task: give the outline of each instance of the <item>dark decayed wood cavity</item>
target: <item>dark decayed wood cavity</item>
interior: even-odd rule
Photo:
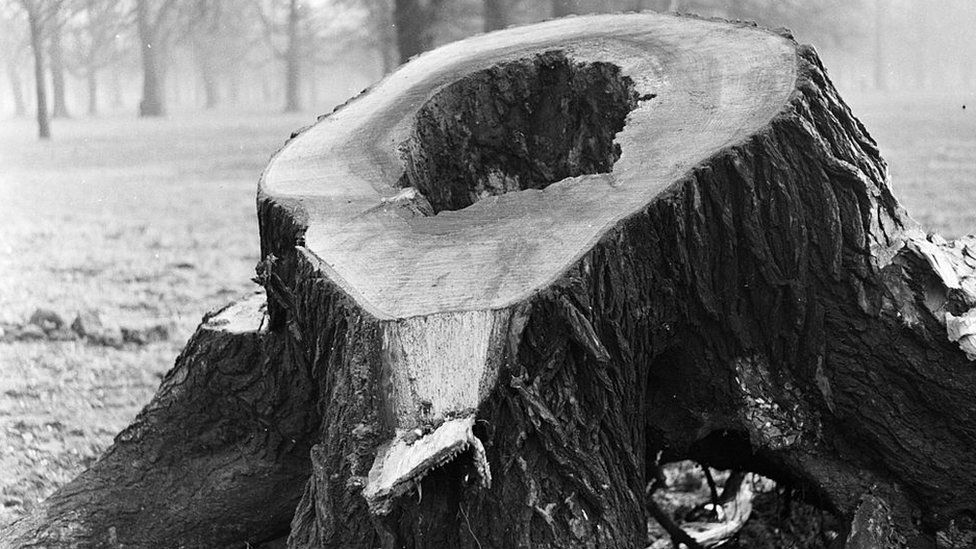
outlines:
[[[472,74],[445,87],[420,108],[412,134],[401,148],[405,164],[404,186],[413,186],[424,194],[436,212],[462,209],[488,196],[527,189],[540,189],[568,177],[608,172],[620,155],[620,146],[614,143],[614,137],[624,126],[627,114],[637,106],[638,96],[632,80],[612,63],[580,63],[572,61],[561,51],[553,50],[528,58],[500,64]]]

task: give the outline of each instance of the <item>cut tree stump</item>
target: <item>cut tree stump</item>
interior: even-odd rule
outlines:
[[[205,321],[149,406],[101,460],[36,513],[3,533],[12,544],[71,545],[237,546],[287,536],[288,547],[644,547],[649,513],[645,488],[657,463],[689,458],[710,466],[755,472],[800,489],[817,505],[851,522],[850,546],[933,547],[936,536],[967,536],[976,515],[976,276],[976,238],[950,242],[923,233],[893,198],[876,144],[836,93],[814,51],[787,36],[745,24],[645,13],[563,19],[463,40],[420,56],[359,97],[297,134],[270,162],[260,184],[258,203],[262,255],[258,278],[267,290],[268,322],[261,330],[221,331]]]

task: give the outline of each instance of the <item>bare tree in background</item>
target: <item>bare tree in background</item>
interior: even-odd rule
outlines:
[[[162,55],[169,32],[167,26],[175,12],[176,0],[163,0],[159,3],[148,0],[136,0],[136,18],[143,68],[143,90],[138,112],[141,117],[161,117],[165,112],[162,82]]]
[[[349,7],[358,7],[364,11],[365,23],[366,28],[359,38],[363,45],[375,49],[378,54],[383,74],[387,74],[396,68],[399,64],[394,18],[394,9],[393,0],[339,0],[335,3]]]
[[[301,52],[303,48],[302,19],[307,15],[308,7],[300,0],[287,0],[283,2],[278,0],[261,1],[257,1],[258,12],[264,25],[267,42],[277,58],[284,62],[285,99],[285,112],[295,112],[301,110],[300,86],[301,82]]]
[[[254,4],[234,2],[226,0],[196,0],[190,8],[184,40],[189,46],[199,72],[204,91],[204,108],[214,108],[221,100],[220,85],[223,80],[227,82],[227,98],[232,102],[237,100],[240,73],[244,70],[244,62],[252,53],[254,44],[260,41],[258,18]]]
[[[27,15],[31,48],[34,59],[34,69],[36,88],[36,113],[39,139],[49,139],[51,135],[45,76],[44,47],[44,34],[47,27],[58,15],[63,6],[63,0],[18,0]]]
[[[40,139],[49,139],[51,135],[50,130],[49,115],[47,105],[43,47],[43,40],[42,36],[44,23],[44,17],[41,7],[31,0],[21,0],[27,11],[30,32],[31,46],[34,58],[36,93],[36,114]]]
[[[75,24],[69,26],[67,34],[70,39],[70,50],[73,54],[69,59],[68,67],[78,67],[72,73],[86,80],[88,91],[88,115],[98,114],[98,72],[118,57],[118,51],[116,47],[116,37],[130,21],[122,5],[114,0],[85,0]]]
[[[52,105],[51,118],[70,118],[65,98],[66,92],[64,50],[62,44],[62,35],[66,18],[64,10],[60,9],[53,12],[45,30],[48,37],[48,49],[50,60],[50,69],[52,88]]]
[[[412,57],[430,49],[434,44],[436,38],[434,28],[445,0],[395,0],[394,7],[394,19],[396,27],[400,62],[405,63]]]
[[[386,74],[392,71],[398,64],[398,57],[393,20],[393,6],[389,0],[365,0],[374,25],[374,31],[377,37],[377,45],[380,51],[383,73]]]
[[[225,4],[220,0],[197,0],[192,7],[192,16],[190,20],[190,30],[189,34],[193,55],[199,69],[204,91],[204,108],[209,109],[214,108],[220,100],[218,86],[219,66],[222,61],[218,59],[217,42],[216,36],[221,32],[225,11]]]
[[[11,5],[0,6],[0,51],[2,55],[7,79],[11,89],[11,96],[14,102],[15,116],[26,116],[27,106],[23,91],[23,86],[20,67],[29,42],[25,29],[26,25],[20,20],[20,14]]]

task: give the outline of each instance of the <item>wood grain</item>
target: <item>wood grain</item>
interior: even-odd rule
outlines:
[[[304,247],[323,272],[378,318],[402,318],[441,312],[504,308],[518,302],[554,281],[603,236],[609,228],[645,206],[666,187],[715,154],[757,132],[786,107],[795,87],[797,62],[793,42],[779,35],[754,27],[648,13],[564,19],[460,41],[420,57],[289,142],[269,163],[261,182],[259,200],[284,204],[304,227]],[[541,190],[528,190],[484,199],[463,210],[406,218],[381,204],[401,190],[397,184],[403,170],[395,148],[406,138],[418,109],[443,86],[477,70],[550,50],[560,50],[577,61],[613,61],[632,79],[639,94],[657,94],[630,113],[626,127],[616,138],[623,152],[610,173],[567,179]]]

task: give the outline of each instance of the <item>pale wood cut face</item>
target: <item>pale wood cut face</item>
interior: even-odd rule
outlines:
[[[371,90],[294,139],[271,161],[261,181],[259,197],[296,199],[309,223],[304,243],[309,257],[319,262],[324,275],[338,283],[370,313],[380,318],[404,318],[443,312],[500,309],[519,302],[554,281],[617,222],[644,207],[672,183],[716,153],[762,130],[787,104],[796,84],[796,45],[779,35],[751,27],[647,13],[629,15],[576,17],[502,31],[458,42],[416,58]],[[573,64],[613,64],[639,98],[654,94],[654,99],[638,101],[614,139],[620,154],[607,173],[593,173],[503,194],[475,191],[478,201],[459,209],[443,208],[435,215],[410,214],[390,198],[403,195],[405,154],[401,147],[415,131],[418,111],[435,95],[466,76],[505,63],[530,60],[548,52],[560,52]],[[437,186],[441,173],[426,182],[427,190]]]

